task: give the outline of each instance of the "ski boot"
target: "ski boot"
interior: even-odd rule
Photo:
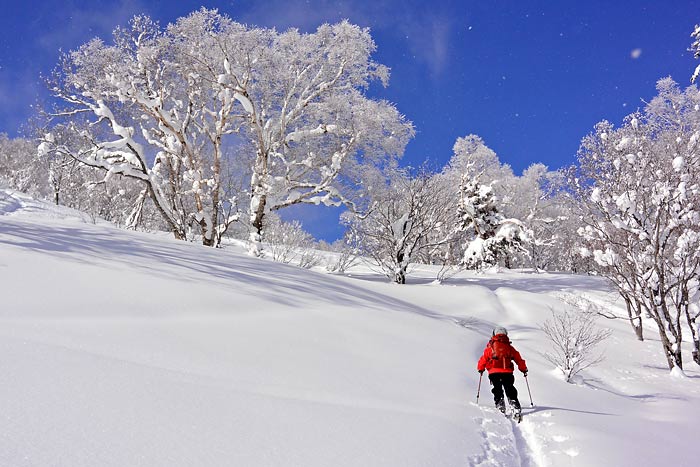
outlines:
[[[509,400],[509,402],[512,408],[512,419],[519,423],[522,421],[522,411],[521,406],[518,400],[514,399],[515,400]]]
[[[499,411],[504,414],[506,413],[506,408],[505,403],[503,399],[502,399],[495,401],[495,404]]]

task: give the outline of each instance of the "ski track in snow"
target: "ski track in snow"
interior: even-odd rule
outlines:
[[[573,465],[574,460],[579,454],[579,447],[572,443],[569,436],[562,434],[549,435],[555,425],[551,420],[552,413],[548,411],[536,412],[531,412],[527,407],[523,409],[523,421],[519,424],[499,413],[495,408],[479,406],[483,415],[474,418],[476,429],[484,441],[481,453],[473,456],[469,459],[469,467],[549,467],[555,465],[551,456],[556,456],[560,462],[564,458],[568,457]]]
[[[518,466],[523,467],[536,467],[530,461],[529,450],[527,443],[512,420],[506,418],[494,408],[480,407],[482,415],[474,418],[476,427],[484,441],[482,453],[474,456],[469,460],[469,467],[495,466],[502,467]]]
[[[572,466],[575,458],[579,455],[579,448],[571,443],[569,436],[558,433],[551,419],[553,415],[551,411],[539,411],[530,407],[523,407],[523,419],[520,424],[502,415],[495,407],[480,406],[483,416],[475,417],[476,425],[484,441],[483,452],[470,458],[470,467],[492,466],[507,467],[547,467],[554,466],[564,458],[568,458]],[[508,303],[503,303],[501,294],[511,291],[498,288],[494,293],[504,313],[515,314],[519,311]]]

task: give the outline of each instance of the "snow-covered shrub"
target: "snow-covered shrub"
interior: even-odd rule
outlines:
[[[312,236],[304,230],[301,224],[295,220],[288,222],[283,221],[277,215],[271,214],[266,217],[265,229],[263,231],[263,238],[268,246],[270,258],[275,261],[287,264],[295,263],[297,265],[304,268],[310,268],[319,264],[321,260],[320,256],[314,249],[314,240]]]
[[[34,196],[47,197],[49,190],[45,168],[39,166],[36,156],[36,146],[31,140],[24,138],[10,138],[5,134],[0,134],[0,185],[20,191]]]
[[[595,325],[596,315],[591,312],[567,310],[559,312],[552,311],[552,317],[544,322],[541,327],[551,344],[551,351],[543,353],[544,357],[558,369],[560,370],[567,382],[571,382],[574,377],[583,370],[602,361],[604,356],[596,352],[596,347],[611,335],[610,330],[600,329]]]
[[[329,251],[333,252],[335,254],[330,257],[328,264],[326,264],[326,270],[332,273],[343,274],[351,267],[358,263],[359,259],[359,250],[357,237],[351,232],[347,232],[344,238],[337,240],[330,245]]]

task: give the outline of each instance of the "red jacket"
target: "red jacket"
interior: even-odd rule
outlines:
[[[517,364],[518,368],[521,372],[527,372],[527,368],[525,360],[521,357],[518,351],[512,346],[508,337],[504,334],[498,334],[492,337],[485,349],[483,354],[479,360],[477,365],[478,371],[486,370],[490,373],[513,373],[514,369],[513,360]]]

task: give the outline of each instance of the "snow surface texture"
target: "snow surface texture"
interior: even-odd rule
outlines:
[[[548,344],[538,325],[562,305],[561,294],[582,295],[607,306],[618,306],[602,279],[556,274],[500,273],[460,274],[443,285],[432,284],[435,272],[426,266],[416,267],[405,286],[392,285],[363,265],[350,270],[350,278],[303,270],[246,256],[238,246],[216,250],[156,235],[124,231],[8,190],[0,190],[0,346],[2,381],[0,385],[0,465],[17,466],[543,466],[697,465],[696,424],[700,414],[700,372],[687,354],[686,376],[671,377],[651,329],[644,343],[637,342],[627,322],[602,320],[613,329],[604,363],[583,372],[578,385],[562,382],[542,355]],[[494,410],[487,380],[483,379],[478,406],[476,364],[494,324],[507,326],[514,344],[528,362],[533,408],[522,376],[515,376],[525,418],[519,425]]]

